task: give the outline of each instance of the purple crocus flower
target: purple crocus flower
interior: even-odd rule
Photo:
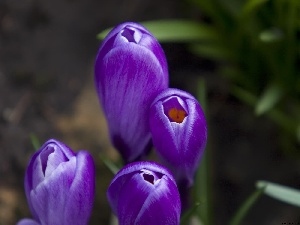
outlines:
[[[168,170],[162,166],[152,162],[134,162],[126,166],[118,172],[112,181],[108,189],[107,194],[108,200],[112,209],[119,219],[119,225],[179,225],[181,206],[179,194],[174,178]]]
[[[90,216],[94,200],[95,184],[94,163],[91,155],[86,151],[80,151],[76,154],[67,146],[60,142],[52,139],[46,142],[32,157],[27,169],[25,177],[25,191],[28,203],[34,220],[28,219],[24,219],[18,222],[18,225],[87,225]]]
[[[184,185],[182,186],[190,187],[193,183],[193,178],[206,145],[207,137],[207,129],[205,117],[200,105],[194,97],[188,93],[182,90],[169,88],[156,97],[152,105],[150,111],[150,127],[152,136],[152,140],[155,148],[165,164],[170,168],[174,175],[179,186]]]
[[[150,149],[150,128],[147,120],[149,112],[150,105],[156,96],[162,91],[168,87],[168,72],[166,59],[163,51],[157,40],[153,36],[146,28],[136,23],[128,22],[115,27],[107,36],[104,40],[99,50],[95,64],[95,81],[98,95],[107,119],[111,139],[113,144],[121,154],[125,162],[131,162],[138,159],[142,155]]]

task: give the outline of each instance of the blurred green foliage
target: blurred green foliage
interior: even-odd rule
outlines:
[[[299,132],[300,122],[300,75],[299,71],[300,63],[300,1],[296,0],[204,0],[187,0],[191,7],[198,7],[201,18],[196,21],[201,25],[205,25],[210,32],[215,34],[216,37],[187,42],[191,51],[200,56],[214,60],[219,62],[219,73],[223,75],[231,81],[231,93],[236,97],[245,103],[252,105],[257,116],[266,114],[283,129],[283,139],[288,137],[287,148],[284,148],[290,150],[300,143],[300,136]],[[255,100],[250,103],[245,99],[245,94]],[[196,23],[194,19],[192,23]]]
[[[191,51],[198,56],[216,61],[217,73],[222,75],[230,81],[230,93],[243,102],[252,106],[256,116],[266,115],[278,124],[282,133],[281,137],[286,150],[290,153],[299,153],[298,147],[300,142],[300,75],[299,71],[300,63],[300,0],[294,0],[185,0],[194,15],[197,9],[197,19],[193,18],[189,20],[169,20],[151,21],[143,23],[157,38],[161,42],[177,42],[186,43]],[[99,38],[103,37],[107,31],[100,33]]]
[[[290,153],[299,153],[300,133],[300,48],[300,0],[186,0],[192,12],[198,10],[198,17],[187,20],[174,20],[152,21],[142,23],[162,42],[177,42],[186,43],[190,51],[203,58],[211,59],[216,62],[217,72],[230,81],[230,93],[242,102],[253,107],[253,112],[258,116],[265,115],[278,124],[285,150]],[[212,212],[210,195],[209,191],[212,184],[206,179],[209,172],[209,163],[205,156],[196,177],[194,190],[202,190],[193,194],[200,203],[200,209],[198,213],[203,223],[207,225],[212,224]],[[290,202],[298,193],[291,192],[284,187],[278,187],[270,183],[259,183],[258,188],[241,206],[230,222],[232,224],[241,224],[244,217],[260,196],[264,193],[274,197],[280,195],[282,201]]]
[[[217,73],[230,81],[230,93],[242,102],[252,107],[255,115],[260,116],[266,115],[280,127],[282,142],[285,146],[284,150],[300,155],[299,147],[300,141],[300,10],[300,0],[184,0],[187,5],[187,12],[191,12],[190,19],[180,20],[167,20],[149,21],[142,24],[149,29],[160,42],[186,43],[189,50],[200,57],[216,61]],[[196,211],[200,213],[201,223],[208,225],[212,224],[211,188],[212,184],[209,179],[210,169],[210,157],[206,154],[196,177],[194,192],[195,205],[184,217],[182,223]],[[239,224],[252,206],[263,193],[291,204],[293,198],[299,198],[299,191],[268,182],[258,182],[256,191],[244,202],[230,222],[232,224]],[[205,93],[201,93],[205,88],[204,81],[200,78],[198,98],[205,109]],[[103,39],[111,29],[107,29],[99,34],[98,38]],[[206,153],[210,153],[207,148]]]
[[[300,143],[300,54],[300,0],[184,0],[187,5],[187,14],[192,11],[190,20],[167,20],[149,21],[143,23],[157,38],[161,42],[175,42],[186,43],[191,51],[200,57],[210,59],[217,62],[218,74],[221,74],[229,80],[231,85],[231,94],[247,104],[253,106],[255,115],[260,116],[266,114],[283,129],[283,139],[293,140],[295,145],[288,145],[288,149],[292,149]],[[110,29],[99,33],[98,38],[103,39]]]
[[[245,103],[249,103],[237,89],[241,89],[246,94],[254,99],[253,105],[255,114],[259,116],[265,114],[271,115],[274,109],[279,116],[270,116],[285,132],[300,143],[299,129],[300,121],[300,80],[299,67],[300,61],[299,57],[300,51],[300,1],[296,0],[232,0],[228,1],[222,0],[187,0],[191,7],[196,6],[203,15],[197,23],[208,25],[211,29],[219,38],[203,40],[196,43],[189,42],[191,51],[200,56],[220,62],[219,73],[223,75],[231,81],[232,86],[232,94]]]

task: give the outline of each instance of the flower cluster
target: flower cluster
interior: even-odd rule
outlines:
[[[178,194],[178,188],[182,195],[193,183],[193,177],[198,166],[206,144],[207,134],[205,117],[199,102],[190,94],[181,90],[168,87],[168,72],[166,60],[163,50],[153,35],[144,27],[135,23],[123,23],[112,30],[105,38],[99,50],[95,65],[95,81],[99,99],[107,119],[111,140],[114,146],[120,153],[125,163],[130,163],[118,173],[109,186],[107,194],[109,202],[114,212],[118,217],[120,224],[179,224],[179,218],[181,210],[180,198]],[[163,166],[146,162],[135,162],[142,160],[153,146],[161,160]],[[186,196],[181,195],[181,200],[185,201]],[[166,172],[165,166],[171,171]]]
[[[122,157],[125,165],[115,176],[108,187],[107,194],[108,201],[113,211],[117,215],[120,225],[179,225],[181,212],[184,207],[184,194],[188,188],[192,186],[195,172],[198,166],[206,144],[207,135],[205,117],[200,105],[192,95],[184,91],[168,87],[169,78],[166,58],[162,49],[155,37],[144,27],[135,23],[123,23],[112,30],[103,41],[97,56],[95,66],[95,82],[98,95],[107,120],[111,141]],[[86,151],[73,152],[68,146],[56,140],[48,140],[32,157],[27,168],[25,179],[25,192],[33,219],[22,219],[17,225],[87,225],[93,205],[95,191],[95,172],[92,156]],[[153,146],[156,151],[161,163],[142,161]]]
[[[87,151],[80,151],[76,154],[66,145],[56,140],[49,140],[33,155],[27,169],[25,177],[25,192],[31,213],[35,219],[24,219],[18,222],[18,225],[68,225],[72,224],[77,225],[87,225],[93,205],[95,189],[95,172],[93,158]]]

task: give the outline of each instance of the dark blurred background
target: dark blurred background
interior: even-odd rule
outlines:
[[[99,158],[99,153],[105,154],[113,160],[119,157],[109,142],[106,123],[99,105],[93,82],[93,64],[100,42],[95,37],[100,31],[125,21],[142,21],[162,19],[190,18],[209,21],[188,2],[176,0],[130,0],[126,1],[116,0],[105,1],[95,0],[55,0],[51,1],[33,0],[0,0],[0,154],[0,225],[12,225],[22,218],[30,216],[23,189],[23,178],[30,155],[34,152],[32,137],[37,137],[42,143],[48,139],[53,138],[63,141],[75,150],[88,149],[95,158],[97,166],[97,196],[90,224],[108,224],[111,216],[110,210],[105,197],[105,192],[112,175]],[[212,154],[211,170],[214,224],[226,224],[240,205],[255,189],[255,181],[260,180],[267,180],[295,187],[300,189],[300,168],[299,157],[282,151],[282,146],[279,142],[281,134],[280,129],[266,116],[256,117],[251,107],[230,94],[231,81],[218,74],[219,62],[192,54],[184,43],[166,43],[162,45],[168,59],[171,85],[197,94],[196,80],[203,77],[207,85],[207,103],[209,126],[209,150]],[[251,210],[242,224],[264,224],[277,225],[285,223],[300,223],[299,209],[263,196]]]

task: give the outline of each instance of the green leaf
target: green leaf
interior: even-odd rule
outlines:
[[[243,219],[244,218],[255,203],[262,195],[264,193],[265,187],[263,184],[261,187],[254,192],[249,196],[238,210],[234,216],[231,220],[229,224],[232,225],[237,225],[241,223]]]
[[[97,35],[97,39],[102,40],[103,40],[112,29],[111,27],[109,28],[108,28],[104,30],[98,34]]]
[[[182,225],[188,224],[189,220],[191,217],[196,211],[200,204],[199,202],[196,202],[193,206],[189,208],[187,212],[186,212],[181,216],[180,223]]]
[[[216,10],[216,5],[215,1],[209,0],[189,0],[187,1],[194,5],[193,6],[193,7],[195,6],[196,7],[207,16],[211,18],[218,17],[216,14],[219,12],[217,11]]]
[[[265,194],[273,198],[284,202],[295,206],[300,207],[300,190],[299,190],[285,186],[274,183],[273,183],[266,181],[258,181],[256,185],[257,188],[265,187],[264,191],[264,195]]]
[[[295,120],[294,118],[277,109],[278,108],[273,108],[267,112],[267,115],[277,124],[283,129],[292,135],[296,135],[297,129],[299,125]],[[247,90],[241,88],[237,86],[232,86],[230,90],[231,94],[237,98],[241,101],[251,106],[255,106],[258,100],[258,98],[253,94]]]
[[[267,88],[266,89],[263,94],[258,101],[256,105],[255,110],[256,115],[261,115],[267,112],[271,109],[280,101],[283,96],[283,92],[281,88],[279,86],[272,84],[274,85],[271,85]]]
[[[211,163],[212,161],[211,156],[211,152],[209,146],[209,142],[208,142],[203,156],[198,169],[196,173],[193,189],[193,198],[200,202],[199,206],[196,208],[197,212],[197,216],[199,217],[203,224],[208,225],[212,225],[213,223],[212,193],[211,195],[212,190],[211,169]],[[197,98],[201,104],[205,114],[206,114],[208,126],[209,126],[209,119],[206,104],[207,96],[206,85],[205,80],[202,76],[197,83]]]
[[[297,140],[300,144],[300,125],[298,125],[296,130],[296,134]]]
[[[214,60],[228,61],[229,60],[233,58],[232,52],[222,46],[212,43],[204,43],[200,44],[194,44],[189,47],[191,48],[189,48],[191,52],[199,56]]]
[[[245,4],[242,10],[242,16],[248,15],[253,12],[268,1],[270,0],[248,0]]]
[[[99,154],[100,158],[107,167],[112,173],[113,174],[115,175],[119,170],[119,167],[115,164],[108,158],[105,156],[101,154],[100,155]]]
[[[40,142],[38,138],[35,134],[31,133],[33,134],[30,134],[30,138],[32,146],[33,146],[36,151],[39,150],[39,149],[41,146]]]
[[[255,96],[250,92],[249,91],[244,89],[237,86],[233,86],[230,90],[232,95],[234,96],[244,103],[245,103],[251,106],[254,106],[256,101],[257,101],[256,96]]]
[[[185,20],[158,20],[156,21],[152,21],[142,22],[141,24],[145,26],[160,42],[192,42],[204,40],[206,41],[217,40],[219,39],[219,36],[215,30],[210,26],[199,23],[193,21]],[[105,37],[112,28],[110,28],[103,31],[96,37],[101,40],[105,38]]]
[[[268,29],[263,31],[259,34],[259,37],[260,41],[267,43],[275,42],[281,40],[283,38],[283,34],[282,30],[281,30],[278,28],[270,28],[272,29]]]

